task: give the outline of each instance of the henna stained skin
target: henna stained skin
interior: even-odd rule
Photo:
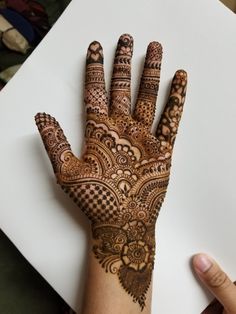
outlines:
[[[162,54],[162,46],[157,42],[149,43],[138,95],[133,114],[131,110],[131,95],[130,91],[131,75],[131,61],[133,49],[133,38],[127,34],[123,34],[119,39],[115,56],[109,103],[105,88],[103,64],[103,53],[101,45],[96,41],[90,44],[87,55],[85,89],[86,122],[85,141],[85,152],[80,160],[74,155],[58,122],[48,114],[38,113],[35,118],[40,133],[54,170],[58,182],[64,190],[90,219],[94,242],[93,251],[99,262],[106,272],[118,276],[121,286],[143,310],[145,304],[146,294],[150,285],[154,265],[155,245],[155,225],[166,191],[169,180],[172,152],[185,98],[187,82],[187,73],[182,70],[177,71],[173,79],[169,97],[156,131],[156,135],[152,134],[150,130],[154,119],[157,94],[159,85]]]

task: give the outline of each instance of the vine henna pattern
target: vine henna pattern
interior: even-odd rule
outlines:
[[[84,153],[81,159],[75,157],[59,124],[53,117],[44,113],[38,113],[35,118],[38,128],[52,164],[57,179],[62,188],[74,201],[90,219],[94,244],[93,251],[99,262],[106,272],[117,275],[122,286],[143,309],[145,305],[146,294],[150,285],[154,265],[155,245],[155,223],[165,196],[170,172],[172,151],[185,99],[187,80],[187,73],[182,70],[177,71],[173,80],[169,98],[162,115],[155,135],[150,130],[154,119],[156,99],[159,85],[162,50],[161,44],[154,42],[150,43],[148,47],[137,101],[132,115],[131,111],[130,83],[131,79],[131,60],[133,48],[133,38],[129,35],[125,34],[120,37],[115,56],[113,74],[111,84],[110,103],[105,89],[102,46],[97,42],[91,43],[88,49],[86,70],[85,93],[86,118],[85,147]]]

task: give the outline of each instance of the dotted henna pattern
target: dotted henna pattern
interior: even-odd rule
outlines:
[[[85,88],[86,123],[85,142],[85,152],[80,160],[74,155],[58,122],[48,114],[38,113],[35,118],[38,128],[52,164],[58,182],[64,190],[90,219],[91,223],[94,242],[93,251],[99,262],[106,272],[117,275],[122,286],[143,309],[145,305],[146,294],[150,285],[154,265],[155,245],[155,224],[166,193],[170,172],[172,151],[184,104],[187,82],[187,73],[182,70],[177,71],[173,80],[168,100],[162,115],[155,135],[150,132],[155,112],[155,106],[159,83],[162,53],[162,47],[158,42],[152,42],[148,46],[144,68],[137,100],[133,114],[131,112],[130,82],[131,62],[133,47],[133,38],[129,35],[125,34],[120,37],[115,56],[109,103],[105,88],[103,64],[103,54],[101,45],[97,42],[91,43],[88,49]]]

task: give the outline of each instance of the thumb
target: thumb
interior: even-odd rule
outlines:
[[[48,114],[44,113],[38,113],[35,117],[35,121],[47,152],[55,173],[58,179],[62,171],[63,166],[69,158],[69,156],[73,156],[70,146],[59,124],[56,119]]]
[[[205,286],[210,290],[223,306],[227,313],[228,314],[236,314],[236,287],[226,274],[213,259],[204,254],[198,254],[193,257],[193,267],[196,273]]]

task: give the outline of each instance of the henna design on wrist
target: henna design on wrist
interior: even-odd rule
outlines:
[[[171,158],[175,137],[181,116],[186,91],[187,79],[186,71],[181,70],[177,71],[173,80],[169,99],[163,113],[155,137],[150,131],[154,117],[155,105],[159,83],[162,49],[159,43],[154,42],[149,45],[137,100],[133,116],[130,110],[130,65],[132,53],[133,41],[131,35],[123,34],[119,40],[115,58],[113,76],[111,84],[111,100],[109,109],[107,94],[105,89],[102,46],[97,42],[93,42],[89,47],[87,57],[87,66],[85,88],[85,101],[87,116],[85,139],[85,152],[80,160],[74,156],[62,130],[56,120],[48,114],[36,114],[36,122],[54,169],[58,182],[62,188],[88,217],[91,221],[92,233],[94,241],[93,251],[99,262],[106,272],[117,275],[122,286],[143,309],[145,305],[146,294],[150,285],[154,265],[155,245],[155,223],[165,196],[170,174]]]

